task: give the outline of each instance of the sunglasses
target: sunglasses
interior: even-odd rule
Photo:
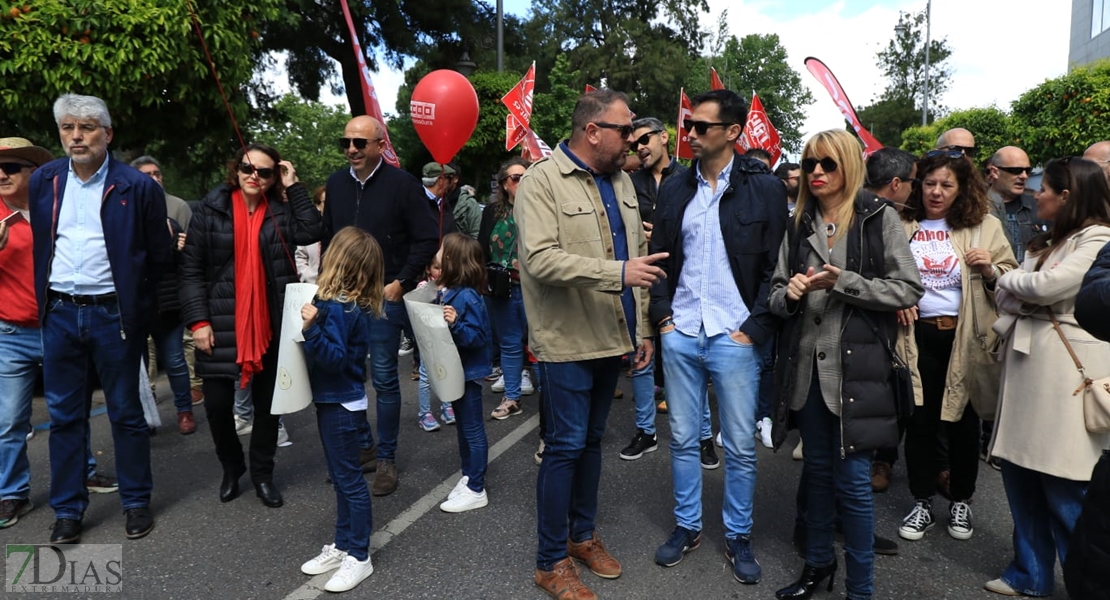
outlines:
[[[599,128],[606,129],[611,129],[617,131],[621,138],[625,139],[631,135],[635,128],[630,124],[625,125],[602,122],[594,122],[593,124]]]
[[[718,127],[727,128],[735,123],[723,122],[717,122],[695,121],[688,119],[683,119],[683,129],[688,133],[695,130],[698,135],[705,135],[711,127]]]
[[[653,130],[642,135],[631,143],[630,150],[635,153],[640,145],[646,145],[649,141],[651,136],[661,133],[664,130]]]
[[[950,150],[957,151],[963,154],[974,158],[977,152],[978,148],[973,146],[971,147],[955,145],[949,145],[939,149],[946,150]]]
[[[370,140],[363,138],[348,138],[344,137],[339,139],[338,144],[341,150],[347,150],[352,145],[358,150],[364,150],[370,142],[380,142],[385,138],[377,138]]]
[[[0,164],[0,169],[7,175],[14,175],[21,172],[25,168],[33,168],[29,165],[15,162],[4,162]]]
[[[524,174],[513,174],[505,177],[503,181],[511,181],[515,183],[519,183]]]
[[[925,154],[925,158],[933,158],[943,156],[952,159],[957,159],[964,158],[965,152],[961,149],[949,149],[950,147],[943,149],[938,149],[930,151]]]
[[[825,173],[835,172],[838,168],[838,163],[833,159],[829,157],[825,157],[820,159],[810,158],[803,159],[801,163],[802,170],[806,173],[813,173],[819,163]]]
[[[240,173],[248,176],[256,173],[260,179],[266,180],[273,179],[276,170],[272,168],[259,168],[247,163],[241,163],[237,169]]]
[[[1027,176],[1032,174],[1032,167],[1007,167],[995,165],[996,168],[1000,170],[1016,176],[1024,172]]]

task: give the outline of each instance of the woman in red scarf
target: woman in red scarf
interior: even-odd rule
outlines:
[[[196,348],[196,373],[203,381],[206,413],[224,475],[218,495],[223,503],[234,499],[239,494],[239,480],[248,467],[233,421],[234,389],[251,385],[255,417],[249,452],[250,475],[259,498],[267,507],[280,507],[284,502],[272,479],[278,428],[277,417],[270,414],[275,378],[285,285],[299,281],[293,254],[297,246],[315,243],[322,237],[323,225],[304,185],[298,182],[292,163],[282,160],[276,149],[253,143],[231,163],[227,182],[209,193],[193,216],[182,257],[180,272],[182,317],[193,332]]]

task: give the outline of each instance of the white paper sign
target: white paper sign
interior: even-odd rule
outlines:
[[[461,360],[447,324],[443,318],[443,307],[434,303],[437,290],[434,285],[429,284],[405,294],[404,299],[406,308],[417,343],[419,347],[421,360],[425,363],[427,375],[432,390],[441,401],[450,402],[460,399],[464,395],[465,383]]]
[[[303,347],[303,340],[301,309],[304,305],[311,302],[318,288],[316,284],[294,283],[286,286],[281,333],[279,338],[277,371],[271,413],[276,415],[293,413],[305,408],[312,403],[312,395]]]

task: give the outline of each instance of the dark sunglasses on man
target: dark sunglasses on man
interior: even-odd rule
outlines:
[[[813,173],[819,163],[825,173],[835,172],[838,168],[838,163],[833,159],[829,157],[824,157],[819,159],[813,158],[807,158],[802,160],[801,165],[802,170],[806,173]]]
[[[689,119],[683,119],[683,129],[688,133],[695,130],[698,135],[706,135],[709,129],[713,127],[719,127],[726,128],[734,124],[733,123],[725,122],[716,122],[696,121]]]
[[[1012,166],[1008,167],[996,165],[993,165],[998,169],[1005,172],[1015,176],[1019,175],[1024,172],[1027,176],[1031,175],[1033,169],[1031,166],[1027,167]]]
[[[604,129],[610,129],[615,130],[622,139],[628,138],[634,130],[633,126],[630,124],[624,125],[605,122],[592,122],[596,127]]]
[[[239,172],[248,176],[256,173],[260,179],[266,180],[273,179],[276,170],[272,168],[259,168],[247,163],[241,163],[238,168]]]
[[[339,139],[338,144],[341,150],[345,151],[352,145],[358,150],[364,150],[370,142],[380,142],[384,138],[376,138],[372,140],[369,140],[365,138],[348,138],[344,137]]]
[[[960,149],[953,149],[953,147],[947,147],[945,148],[932,150],[927,152],[925,155],[926,158],[933,158],[943,156],[952,159],[960,159],[965,157],[965,152]]]
[[[653,130],[645,133],[632,142],[630,148],[631,152],[636,152],[641,145],[646,145],[649,141],[651,136],[662,133],[665,130],[659,129],[661,130]]]
[[[937,149],[940,150],[948,150],[958,152],[963,155],[973,158],[977,155],[978,148],[973,146],[972,147],[956,145],[948,145]]]
[[[5,174],[10,176],[19,173],[26,168],[32,168],[31,165],[15,162],[4,162],[0,164],[0,168]]]

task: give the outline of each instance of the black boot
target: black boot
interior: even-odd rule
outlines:
[[[810,598],[814,591],[827,576],[828,580],[827,591],[831,592],[833,588],[835,573],[837,569],[837,563],[835,559],[832,564],[822,567],[816,567],[806,564],[798,581],[791,585],[776,592],[776,598],[780,600],[791,599],[804,600]]]
[[[246,470],[244,466],[230,470],[225,470],[219,491],[219,497],[220,501],[226,503],[236,498],[240,494],[239,485],[239,480]]]

